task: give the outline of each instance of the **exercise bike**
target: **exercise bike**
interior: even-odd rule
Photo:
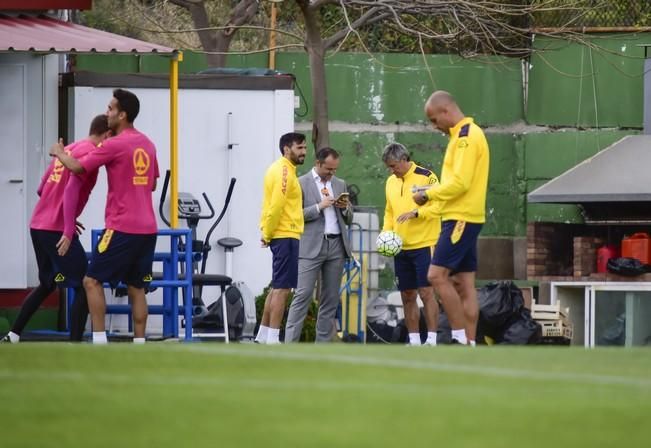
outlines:
[[[180,241],[178,251],[183,252],[189,247],[193,254],[193,270],[192,274],[193,288],[193,298],[184,297],[183,301],[192,300],[193,317],[191,323],[194,337],[203,338],[216,338],[223,337],[226,342],[230,340],[253,340],[256,322],[255,298],[244,282],[232,282],[232,260],[234,249],[242,245],[242,241],[236,238],[228,237],[219,239],[217,243],[223,248],[226,254],[226,275],[205,273],[208,255],[211,250],[210,237],[223,218],[230,203],[236,179],[232,178],[230,182],[222,210],[208,231],[204,240],[197,239],[197,228],[200,220],[211,220],[215,215],[215,211],[206,193],[201,193],[210,213],[203,213],[201,202],[190,193],[179,192],[177,206],[179,220],[184,218],[191,233],[192,241]],[[165,214],[165,204],[171,171],[167,170],[159,203],[159,212],[162,220],[171,228],[171,224]],[[202,296],[204,286],[218,286],[221,292],[220,297],[210,305],[206,306]],[[181,275],[185,275],[183,264],[181,266]],[[182,320],[183,327],[189,323]]]

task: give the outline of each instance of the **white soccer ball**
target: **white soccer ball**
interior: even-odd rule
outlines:
[[[377,250],[380,254],[388,257],[392,257],[396,255],[401,251],[402,247],[402,240],[400,236],[396,233],[392,231],[382,231],[378,236],[376,242]]]

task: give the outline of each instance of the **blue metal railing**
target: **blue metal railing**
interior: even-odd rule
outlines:
[[[352,259],[348,259],[344,267],[344,275],[346,280],[340,291],[340,298],[343,293],[343,298],[346,320],[340,324],[344,338],[350,334],[350,303],[352,294],[357,294],[357,335],[359,342],[364,342],[366,325],[363,321],[363,284],[362,280],[363,266],[363,230],[360,224],[356,223],[352,223],[349,227],[349,239],[351,246],[353,241],[353,233],[355,228],[359,233],[359,257],[357,258],[353,255]],[[353,289],[352,284],[355,279],[357,279],[357,287]]]
[[[185,341],[191,341],[193,337],[192,332],[192,259],[193,255],[192,251],[179,252],[179,240],[183,236],[186,242],[191,241],[191,229],[159,229],[157,236],[170,237],[170,252],[155,252],[154,257],[154,262],[163,262],[163,275],[161,280],[153,280],[150,285],[153,288],[163,288],[163,305],[148,305],[148,314],[163,315],[163,337],[179,337],[178,315],[183,315],[185,320]],[[125,314],[131,317],[131,305],[107,305],[106,314]],[[104,229],[93,229],[91,235],[91,244],[93,253]],[[68,288],[68,311],[75,297],[73,288]],[[185,297],[182,309],[179,308],[179,288],[183,288],[185,292]],[[179,262],[183,268],[184,278],[179,278]],[[131,318],[128,324],[131,328]]]

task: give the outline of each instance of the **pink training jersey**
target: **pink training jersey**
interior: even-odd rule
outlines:
[[[39,230],[64,231],[64,220],[63,201],[65,188],[72,173],[62,165],[58,158],[54,158],[48,167],[41,181],[38,191],[40,197],[34,210],[30,224],[30,228]],[[82,178],[83,183],[79,191],[79,198],[75,218],[80,215],[97,180],[97,169],[87,172]],[[64,149],[68,154],[77,159],[84,157],[95,150],[96,146],[89,139],[83,139],[69,145]]]
[[[102,146],[98,148],[79,161],[83,168],[88,172],[95,170],[100,166],[105,165],[108,179],[108,191],[105,214],[105,225],[107,229],[133,234],[157,234],[157,225],[152,203],[152,190],[159,175],[155,146],[148,137],[135,129],[131,128],[123,131],[118,135],[104,141]]]

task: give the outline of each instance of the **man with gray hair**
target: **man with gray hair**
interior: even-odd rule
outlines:
[[[419,295],[423,303],[428,330],[428,336],[424,344],[435,346],[437,342],[438,304],[434,296],[434,291],[427,278],[432,253],[440,232],[440,216],[438,210],[438,203],[433,201],[419,207],[412,198],[412,190],[435,184],[439,181],[433,172],[412,162],[405,146],[399,143],[391,143],[384,148],[382,160],[391,173],[386,182],[386,203],[384,216],[383,231],[395,231],[403,240],[403,250],[393,259],[397,283],[403,304],[405,320],[409,335],[409,345],[421,345],[419,326],[420,315],[417,300]]]

